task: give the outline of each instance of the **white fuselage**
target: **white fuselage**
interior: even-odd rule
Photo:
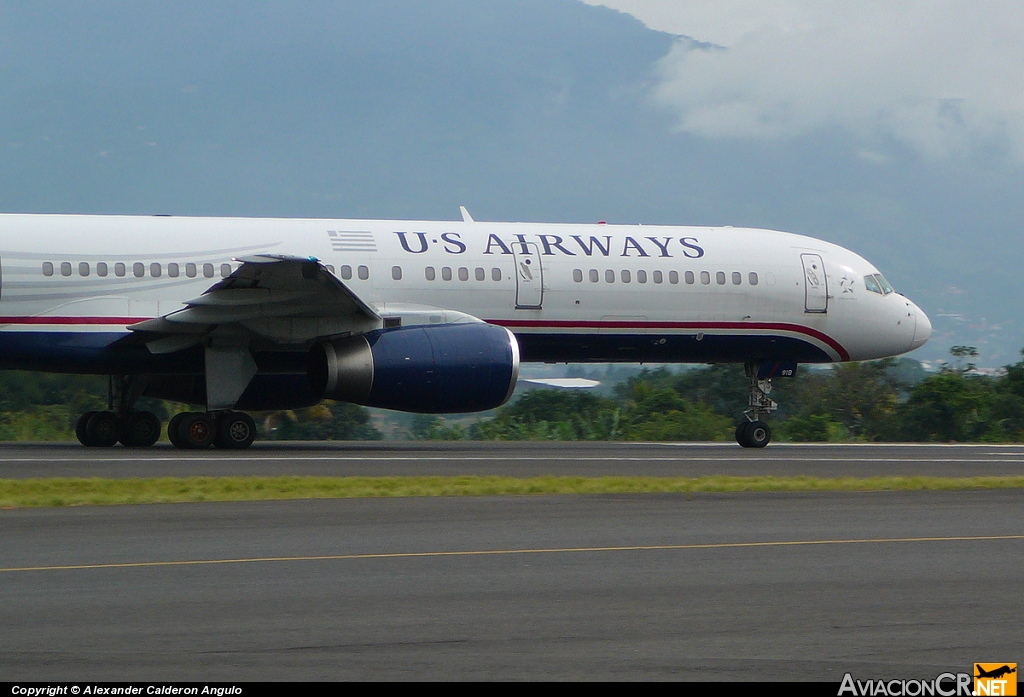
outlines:
[[[842,247],[801,235],[766,230],[735,228],[365,220],[210,218],[0,214],[0,364],[10,367],[40,364],[18,359],[48,339],[69,347],[67,362],[74,363],[78,335],[123,336],[131,324],[175,312],[238,267],[235,258],[264,253],[319,258],[352,292],[383,316],[423,307],[461,312],[511,329],[524,345],[523,360],[735,361],[786,358],[805,363],[873,359],[901,354],[924,344],[932,331],[926,315],[911,301],[898,293],[871,292],[864,281],[879,270],[860,256]],[[61,362],[59,346],[49,346],[53,371],[86,369]]]

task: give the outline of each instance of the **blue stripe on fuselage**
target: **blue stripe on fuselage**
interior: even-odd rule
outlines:
[[[699,363],[783,360],[801,363],[830,363],[833,359],[820,348],[799,338],[761,334],[703,334],[699,341],[696,335],[667,334],[663,335],[528,333],[516,333],[523,362],[688,362]],[[129,332],[63,332],[1,331],[0,336],[0,369],[20,369],[53,372],[106,374],[161,373],[203,373],[203,349],[198,346],[171,354],[155,355],[149,352],[141,338]],[[305,353],[282,351],[279,356],[288,365],[272,368],[272,372],[303,369]],[[265,364],[278,362],[278,353],[257,355],[257,362],[262,368]]]

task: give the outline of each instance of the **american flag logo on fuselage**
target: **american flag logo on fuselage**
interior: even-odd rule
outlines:
[[[328,230],[327,233],[330,237],[333,251],[344,252],[377,252],[377,247],[372,232],[366,231],[342,231]]]

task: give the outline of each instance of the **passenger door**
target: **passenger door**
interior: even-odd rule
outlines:
[[[536,243],[516,243],[513,247],[516,266],[516,309],[538,309],[542,308],[543,292],[543,273],[540,253]]]
[[[800,254],[803,267],[805,284],[805,313],[827,313],[828,297],[827,279],[823,262],[821,256],[816,254]]]

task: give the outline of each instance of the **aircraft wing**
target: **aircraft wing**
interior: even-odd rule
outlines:
[[[244,329],[249,334],[280,343],[303,343],[319,337],[349,334],[379,327],[382,321],[376,310],[363,300],[314,258],[264,254],[237,259],[243,263],[238,269],[197,298],[187,301],[184,308],[163,316],[135,324],[129,328],[136,332],[165,335],[146,342],[153,353],[167,353],[198,343],[202,336],[227,328]]]

